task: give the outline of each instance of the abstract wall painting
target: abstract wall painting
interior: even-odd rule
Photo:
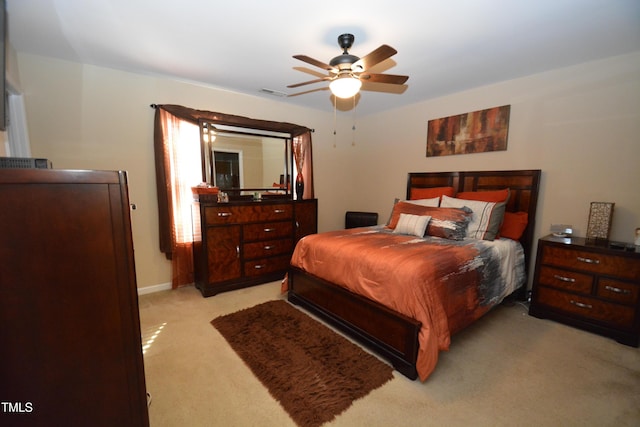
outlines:
[[[430,157],[498,151],[503,151],[507,149],[507,144],[510,110],[510,105],[507,105],[463,114],[430,120],[428,122],[427,145],[426,156]]]

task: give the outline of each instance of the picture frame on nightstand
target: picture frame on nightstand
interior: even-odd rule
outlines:
[[[604,240],[609,240],[609,236],[611,228],[613,212],[615,203],[607,202],[591,202],[586,236],[587,239]]]

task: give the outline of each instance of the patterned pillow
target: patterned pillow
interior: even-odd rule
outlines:
[[[393,232],[396,233],[403,234],[414,235],[418,237],[424,237],[425,231],[429,222],[431,218],[430,216],[423,216],[401,213],[399,220]]]
[[[399,201],[403,201],[409,203],[424,206],[438,207],[440,202],[440,197],[437,197],[428,199],[410,200],[402,200],[398,198],[394,198],[394,207]],[[386,223],[387,227],[390,224],[393,213],[393,209],[389,218]]]
[[[418,205],[403,201],[399,201],[394,207],[389,223],[388,228],[395,229],[402,213],[415,215],[428,216],[432,216],[427,226],[426,235],[445,238],[453,240],[463,240],[465,236],[468,225],[472,217],[472,211],[468,208],[453,208],[431,207]]]
[[[491,241],[495,239],[499,231],[504,218],[506,203],[487,202],[454,198],[444,195],[442,199],[441,206],[446,207],[457,207],[455,208],[467,207],[471,209],[474,214],[466,232],[466,237],[471,238]]]

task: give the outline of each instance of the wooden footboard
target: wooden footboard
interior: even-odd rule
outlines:
[[[288,300],[307,309],[386,359],[401,373],[412,380],[417,378],[416,362],[419,344],[418,339],[421,323],[394,311],[378,303],[358,295],[294,267],[290,268],[288,276]]]

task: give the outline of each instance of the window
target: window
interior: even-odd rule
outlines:
[[[174,184],[172,188],[173,198],[173,227],[175,231],[175,237],[176,243],[191,243],[193,239],[191,216],[192,192],[191,187],[198,185],[202,181],[200,147],[200,135],[198,126],[180,119],[168,121],[170,127],[169,131],[172,135],[169,156],[171,164],[172,178]]]

